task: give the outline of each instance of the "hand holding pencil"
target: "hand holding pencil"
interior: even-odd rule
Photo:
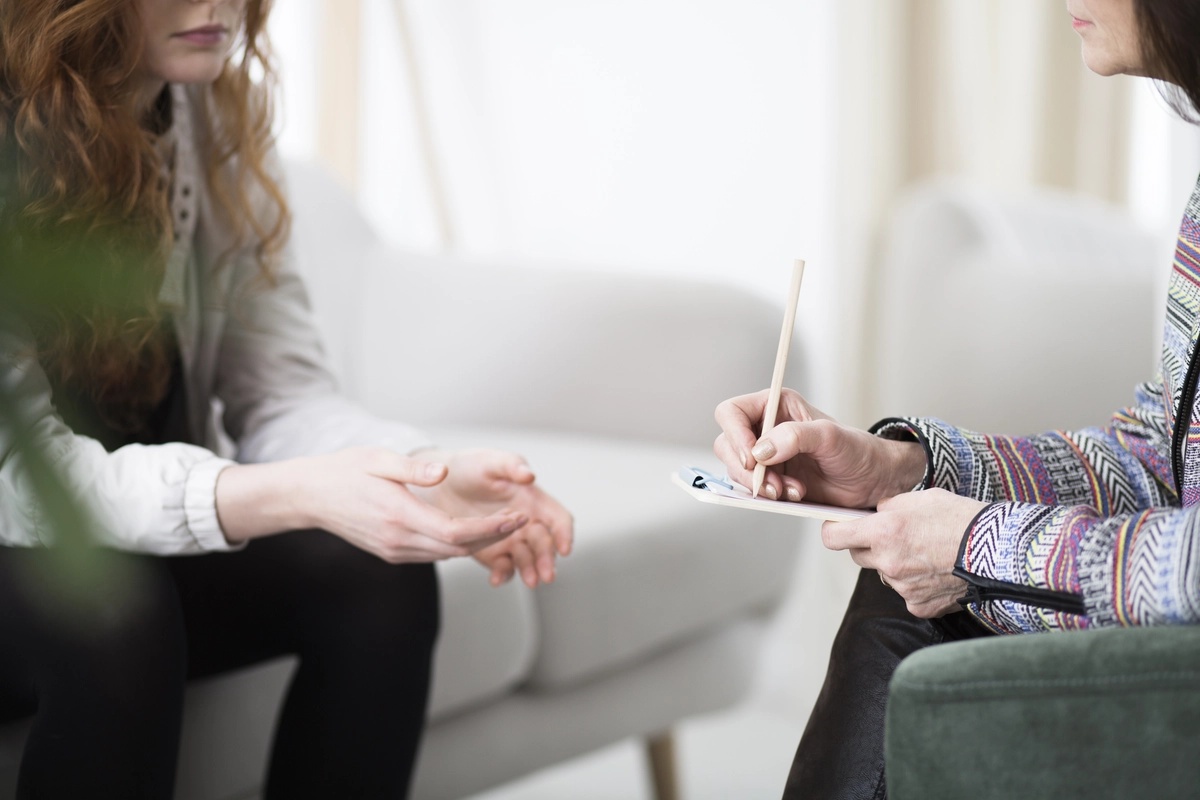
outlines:
[[[725,400],[717,408],[715,417],[722,430],[714,445],[714,452],[725,465],[731,479],[769,498],[797,502],[803,500],[850,508],[872,508],[883,498],[909,491],[923,478],[926,456],[920,444],[878,438],[866,431],[842,424],[813,406],[797,392],[782,387],[791,344],[804,262],[795,262],[775,362],[770,389]]]
[[[810,503],[821,504],[821,543],[830,550],[848,550],[852,560],[902,597],[910,613],[922,617],[940,616],[956,609],[966,585],[953,571],[963,534],[984,503],[937,488],[919,492],[929,464],[922,443],[887,438],[838,422],[816,408],[796,391],[782,388],[804,263],[796,263],[770,389],[726,400],[717,406],[715,417],[722,430],[714,444],[714,451],[726,467],[730,479],[769,499],[764,505],[789,510]],[[877,509],[873,515],[831,515],[829,507],[848,509]]]

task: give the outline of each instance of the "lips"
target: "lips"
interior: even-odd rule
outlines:
[[[209,46],[220,44],[229,35],[229,30],[226,26],[218,24],[212,24],[173,34],[172,38],[180,39],[196,45]]]
[[[216,35],[228,33],[228,28],[220,24],[212,24],[181,32],[174,34],[175,36],[184,37],[191,35]]]

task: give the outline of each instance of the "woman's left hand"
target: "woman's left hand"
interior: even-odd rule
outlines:
[[[849,550],[853,560],[862,567],[878,571],[881,578],[904,598],[911,614],[923,618],[934,618],[960,609],[956,601],[966,593],[966,582],[952,574],[963,535],[974,518],[987,504],[939,489],[931,489],[903,494],[880,501],[875,514],[848,522],[825,522],[822,528],[822,540],[826,547],[835,550]]]
[[[529,522],[508,537],[475,553],[474,557],[490,570],[490,581],[493,586],[501,585],[518,573],[529,588],[555,581],[555,557],[569,555],[573,542],[573,517],[563,506],[535,485],[535,475],[522,457],[514,453],[485,449],[452,451],[424,451],[413,455],[421,459],[445,464],[448,470],[446,479],[438,485],[419,491],[429,502],[453,516],[473,516],[486,515],[501,509],[510,509],[528,516]]]

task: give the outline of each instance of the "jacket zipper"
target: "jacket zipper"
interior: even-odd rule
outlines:
[[[1196,391],[1197,373],[1200,368],[1200,358],[1197,357],[1200,350],[1200,342],[1194,344],[1185,378],[1181,398],[1175,417],[1175,426],[1172,439],[1172,463],[1178,500],[1183,503],[1183,471],[1184,463],[1183,452],[1187,432],[1191,422],[1190,409],[1195,400]],[[1186,423],[1184,423],[1184,411],[1188,409]]]
[[[960,567],[956,567],[953,571],[954,575],[966,581],[968,585],[967,594],[957,601],[962,606],[998,600],[1007,600],[1028,605],[1081,616],[1086,615],[1087,611],[1083,597],[1077,594],[1010,583],[986,578],[968,572]]]
[[[960,543],[952,574],[967,582],[967,593],[956,601],[962,606],[996,600],[1007,600],[1024,604],[1082,616],[1087,614],[1084,598],[1079,594],[990,579],[967,571],[963,566],[969,536],[964,534]],[[974,528],[980,516],[986,512],[986,506],[976,516],[967,527],[967,532]]]

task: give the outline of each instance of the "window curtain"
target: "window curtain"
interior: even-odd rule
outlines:
[[[320,0],[321,62],[318,105],[317,154],[319,160],[331,168],[348,188],[359,191],[362,182],[363,114],[365,75],[363,65],[363,52],[366,45],[363,28],[367,18],[363,0]],[[395,97],[406,97],[426,192],[432,209],[440,250],[449,251],[455,248],[455,227],[451,216],[440,156],[434,136],[425,77],[405,0],[388,0],[386,17],[395,26],[390,36],[401,56],[403,87],[396,87]]]
[[[357,188],[359,177],[359,159],[361,68],[360,54],[362,15],[362,0],[321,0],[318,13],[320,37],[320,67],[318,71],[317,149],[320,160],[332,169],[349,189]]]
[[[843,369],[838,394],[845,420],[867,425],[865,399],[872,393],[869,349],[879,333],[872,325],[880,299],[872,294],[881,266],[881,235],[889,210],[908,186],[926,179],[954,175],[1006,191],[1037,185],[1083,192],[1120,205],[1127,202],[1133,79],[1096,77],[1082,65],[1079,42],[1062,3],[1026,0],[840,0],[839,5],[839,125],[843,147],[838,159],[839,246],[842,281],[841,363],[864,366]]]

